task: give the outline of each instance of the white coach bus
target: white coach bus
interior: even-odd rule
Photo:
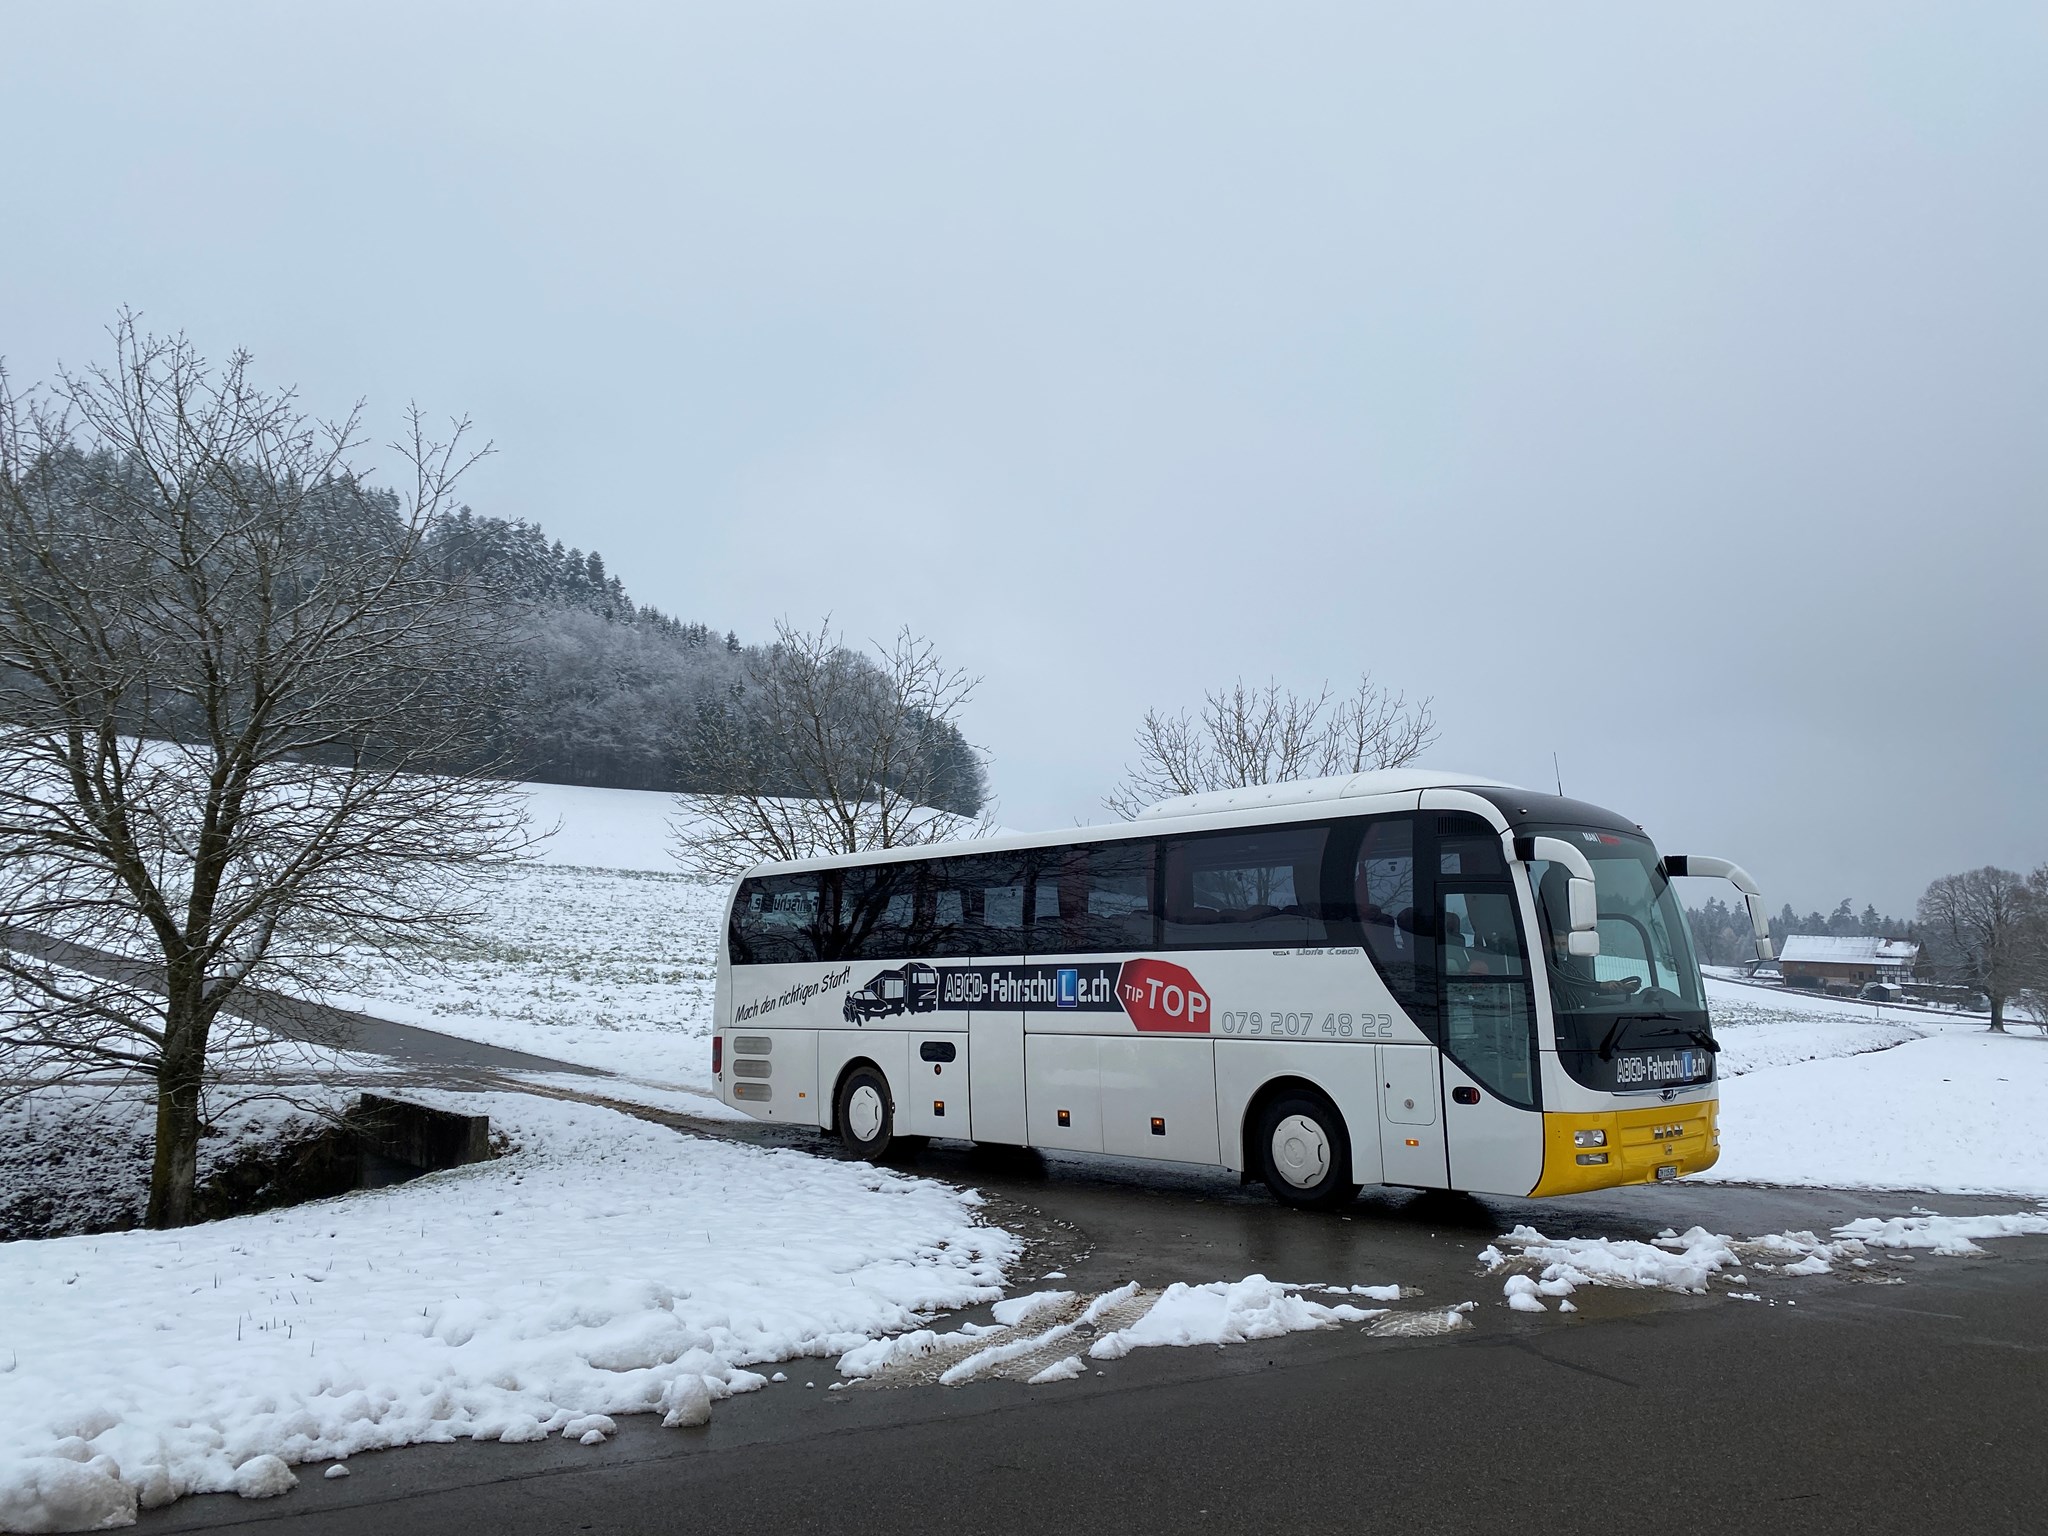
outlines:
[[[1214,1165],[1256,1173],[1288,1204],[1341,1205],[1366,1183],[1541,1196],[1678,1177],[1716,1162],[1716,1053],[1690,937],[1670,876],[1729,877],[1746,896],[1761,955],[1770,953],[1762,899],[1743,871],[1720,859],[1661,857],[1636,824],[1591,805],[1466,776],[1395,770],[1170,800],[1119,826],[762,866],[737,882],[719,955],[713,1063],[722,1101],[762,1119],[821,1127],[870,1159],[931,1136]]]

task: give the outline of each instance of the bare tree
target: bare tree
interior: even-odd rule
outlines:
[[[291,394],[256,387],[244,354],[215,370],[182,338],[144,336],[126,313],[114,328],[115,362],[18,397],[0,375],[0,928],[0,1058],[15,1075],[113,1068],[149,1074],[157,1088],[155,1156],[147,1220],[159,1228],[190,1220],[202,1090],[239,993],[256,983],[317,988],[350,954],[402,952],[447,937],[472,915],[467,902],[481,873],[517,855],[526,840],[523,812],[476,773],[425,772],[474,758],[467,706],[456,681],[477,670],[490,613],[428,567],[421,542],[475,454],[464,451],[465,423],[435,442],[415,410],[401,454],[412,481],[403,496],[366,487],[354,467],[360,409],[335,425],[311,422]]]
[[[1208,692],[1199,716],[1148,711],[1136,737],[1140,761],[1126,770],[1126,782],[1105,798],[1106,807],[1127,819],[1160,799],[1335,774],[1396,767],[1412,761],[1436,739],[1431,698],[1409,706],[1403,695],[1379,686],[1366,672],[1352,694],[1338,699],[1327,683],[1314,695],[1298,694],[1272,681],[1260,688],[1239,680],[1229,689]]]
[[[1918,921],[1965,979],[1983,990],[1990,1002],[1990,1030],[2004,1033],[2006,1004],[2041,973],[2043,934],[2040,903],[2025,878],[2013,871],[1989,866],[1938,878],[1929,884],[1918,905]],[[2036,871],[2044,889],[2048,889],[2048,874]]]
[[[2017,979],[2020,989],[2017,1000],[2021,1007],[2031,1015],[2044,1034],[2048,1034],[2048,862],[2035,868],[2026,878]]]
[[[847,647],[827,620],[813,633],[779,621],[775,644],[750,654],[740,696],[700,717],[691,748],[714,781],[713,791],[680,799],[672,826],[677,856],[685,868],[708,877],[728,877],[756,863],[933,843],[987,833],[992,823],[934,809],[949,798],[942,776],[957,772],[958,754],[938,750],[949,733],[957,741],[957,721],[979,680],[944,665],[932,644],[905,629],[871,658]]]

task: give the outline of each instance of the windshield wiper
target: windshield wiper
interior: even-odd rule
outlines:
[[[1618,1017],[1597,1051],[1601,1060],[1611,1060],[1619,1038],[1629,1025],[1641,1023],[1665,1022],[1683,1025],[1687,1022],[1682,1015],[1662,1011],[1628,1014]],[[1720,1047],[1711,1036],[1700,1030],[1687,1027],[1677,1031],[1712,1052],[1718,1053]]]

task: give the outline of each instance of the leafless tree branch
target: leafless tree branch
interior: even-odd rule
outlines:
[[[990,816],[972,819],[933,810],[946,760],[936,747],[970,700],[978,680],[945,665],[932,644],[904,629],[871,659],[846,647],[827,619],[813,632],[778,623],[776,643],[752,657],[744,685],[753,697],[712,714],[701,726],[698,750],[717,775],[717,791],[681,799],[673,826],[676,854],[685,868],[707,877],[729,877],[757,863],[938,842],[987,832]]]
[[[1228,789],[1399,766],[1413,760],[1437,738],[1431,699],[1410,705],[1402,694],[1377,685],[1367,672],[1350,695],[1338,698],[1326,683],[1315,694],[1298,694],[1271,680],[1261,687],[1238,680],[1229,688],[1209,691],[1199,714],[1148,711],[1136,735],[1138,759],[1103,803],[1127,819],[1159,800]]]

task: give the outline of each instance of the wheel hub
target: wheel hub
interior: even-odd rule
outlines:
[[[1283,1179],[1296,1188],[1309,1189],[1321,1182],[1328,1173],[1331,1161],[1330,1140],[1321,1126],[1307,1116],[1293,1115],[1284,1119],[1275,1127],[1272,1145],[1273,1164]]]
[[[847,1109],[848,1124],[856,1137],[863,1142],[874,1139],[881,1127],[885,1112],[882,1097],[871,1085],[861,1084],[850,1094]]]

